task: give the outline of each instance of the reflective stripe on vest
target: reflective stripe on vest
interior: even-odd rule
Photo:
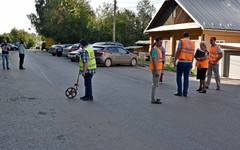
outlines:
[[[180,53],[177,59],[189,60],[192,61],[193,59],[195,46],[193,42],[189,39],[181,39],[182,43],[182,47],[181,48]]]
[[[215,62],[219,56],[220,56],[218,52],[218,47],[220,46],[216,45],[212,48],[210,46],[209,50],[210,54],[210,58],[209,62]],[[219,63],[219,61],[216,62]]]
[[[96,69],[97,66],[96,65],[95,55],[94,50],[90,47],[89,46],[84,49],[88,52],[88,70]],[[83,70],[84,68],[84,64],[82,60],[82,58],[80,55],[79,62],[79,66],[80,70],[84,71]]]
[[[154,49],[158,50],[157,51],[157,58],[155,58],[156,60],[156,66],[158,70],[159,70],[163,69],[163,65],[162,61],[163,63],[162,53],[159,48],[155,46]],[[151,70],[154,70],[155,69],[153,63],[153,59],[151,54],[152,50],[150,53],[150,62],[149,66]]]

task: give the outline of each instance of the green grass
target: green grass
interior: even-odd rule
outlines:
[[[173,64],[165,64],[164,66],[164,70],[175,72],[176,72],[176,69]],[[143,59],[138,59],[138,63],[150,64],[148,63],[150,62]],[[192,71],[191,69],[191,75],[197,75],[197,69],[193,69]]]
[[[147,61],[144,59],[138,59],[138,63],[142,63],[149,64],[149,61]]]

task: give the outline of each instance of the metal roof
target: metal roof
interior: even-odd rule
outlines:
[[[164,16],[163,11],[166,7],[170,6],[171,2],[175,1],[195,22],[200,27],[203,29],[210,29],[227,30],[231,30],[240,31],[240,0],[165,0],[165,1],[159,11],[152,20],[149,24],[145,31],[146,32],[147,32],[153,28],[154,28],[152,22],[160,19],[157,18]]]
[[[205,29],[212,29],[233,30],[240,30],[240,0],[176,0],[176,1],[186,12],[190,16]]]

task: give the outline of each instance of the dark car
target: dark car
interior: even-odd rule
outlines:
[[[107,45],[103,45],[101,46],[93,46],[93,49],[95,53],[95,56],[97,64],[103,64],[107,67],[110,67],[111,65],[122,64],[128,64],[132,66],[136,66],[137,62],[137,56],[134,54],[126,50],[123,47],[119,46]]]
[[[97,42],[93,44],[92,47],[99,46],[109,45],[116,46],[124,48],[123,44],[115,42]]]
[[[59,46],[60,45],[53,45],[49,48],[48,52],[51,53],[54,57],[56,55],[56,51]]]
[[[15,51],[18,50],[18,47],[10,43],[8,43],[8,46],[11,48],[9,49]]]
[[[61,46],[60,44],[56,51],[57,56],[60,57],[61,57],[63,53],[63,49],[68,47],[72,45],[73,44],[62,44]]]
[[[46,48],[46,42],[43,42],[42,45],[41,50],[47,49]]]

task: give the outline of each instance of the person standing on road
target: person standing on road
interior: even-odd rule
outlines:
[[[190,39],[190,34],[187,32],[184,33],[184,38],[179,41],[179,43],[175,57],[174,66],[176,67],[177,65],[177,70],[176,77],[178,89],[176,90],[178,91],[176,95],[175,93],[175,96],[182,96],[187,97],[188,93],[189,83],[189,78],[190,70],[192,67],[192,66],[194,55],[195,44]],[[184,87],[182,92],[182,75],[184,72]],[[178,64],[176,64],[176,62],[178,59]]]
[[[210,85],[212,74],[212,70],[214,73],[217,86],[216,90],[220,90],[220,83],[219,66],[219,61],[223,56],[223,54],[220,46],[216,44],[216,37],[211,37],[210,40],[211,47],[209,48],[210,56],[209,64],[208,68],[207,79],[206,88],[208,89]]]
[[[96,67],[97,67],[96,63],[94,50],[89,46],[87,40],[84,40],[84,39],[80,41],[81,46],[82,50],[82,52],[80,56],[79,61],[80,72],[84,78],[85,92],[85,96],[84,96],[79,99],[82,99],[84,101],[93,101],[92,86],[92,80],[93,76],[96,72]]]
[[[165,58],[165,48],[161,45],[160,48],[159,48],[162,53],[162,58],[163,58],[162,64],[163,63],[163,67],[165,63],[166,58]],[[159,81],[160,83],[163,83],[163,75],[164,75],[164,72],[163,69],[161,70],[160,79]],[[152,48],[154,48],[156,46],[156,43],[154,43]],[[162,43],[161,44],[162,44]]]
[[[196,64],[197,68],[197,79],[200,79],[200,84],[199,89],[195,90],[198,91],[200,93],[206,93],[206,81],[205,81],[207,69],[208,69],[209,59],[209,53],[206,46],[206,42],[205,41],[201,41],[203,42],[200,42],[200,49],[197,49],[202,52],[203,52],[204,55],[205,53],[204,57],[200,57],[200,58],[195,56],[196,61],[197,60]]]
[[[19,49],[19,60],[20,58],[19,63],[19,69],[24,70],[25,68],[23,66],[25,55],[25,49],[27,46],[24,42],[23,38],[20,38],[20,41],[18,49]]]
[[[3,43],[1,44],[2,52],[2,62],[3,70],[5,70],[5,61],[6,59],[7,70],[11,69],[9,67],[9,60],[8,62],[9,56],[9,52],[10,48],[7,43],[7,40],[5,39],[3,39]]]
[[[156,41],[156,46],[151,50],[150,55],[150,62],[149,66],[151,71],[152,71],[152,80],[153,84],[152,86],[151,103],[154,104],[162,104],[162,103],[160,99],[156,97],[156,91],[158,86],[159,88],[159,84],[160,74],[163,67],[162,58],[162,53],[160,49],[159,48],[161,47],[162,43],[162,38],[158,37],[154,40]]]

